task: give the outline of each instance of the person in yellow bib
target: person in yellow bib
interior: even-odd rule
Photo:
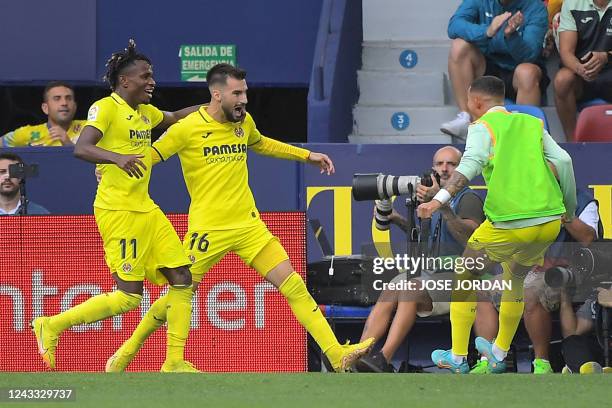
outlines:
[[[91,323],[135,309],[140,305],[143,291],[143,281],[148,274],[158,272],[165,277],[170,286],[167,296],[167,357],[161,368],[161,372],[197,372],[195,368],[184,360],[184,347],[189,331],[191,311],[192,279],[189,267],[191,263],[182,248],[181,242],[170,222],[149,196],[148,189],[151,170],[151,129],[157,127],[165,128],[199,108],[194,106],[175,112],[164,112],[149,104],[155,87],[151,62],[147,57],[137,52],[131,39],[126,51],[113,54],[107,64],[108,69],[105,78],[113,91],[111,95],[94,103],[89,110],[87,122],[75,148],[75,156],[98,165],[98,170],[103,176],[98,188],[94,204],[94,214],[104,246],[106,260],[118,289],[114,292],[98,295],[55,316],[36,318],[32,323],[41,356],[48,368],[55,369],[55,353],[59,335],[71,327],[84,323]]]
[[[316,303],[309,293],[300,275],[295,272],[282,245],[261,220],[248,184],[247,151],[251,150],[261,155],[309,163],[320,167],[322,173],[334,174],[334,165],[328,156],[289,145],[261,135],[251,115],[246,111],[247,95],[246,72],[227,64],[218,64],[207,73],[207,81],[211,94],[211,102],[172,126],[153,146],[153,163],[164,161],[175,154],[179,155],[186,185],[191,198],[188,222],[188,230],[183,242],[185,252],[193,262],[192,271],[195,290],[207,272],[229,252],[233,251],[247,264],[275,286],[286,299],[297,319],[315,339],[336,371],[346,371],[356,359],[370,350],[373,339],[352,345],[343,345],[339,343]],[[130,363],[146,339],[166,321],[168,296],[163,296],[155,302],[132,335],[109,360],[107,371],[123,371]],[[156,279],[165,280],[158,273]]]
[[[571,158],[552,138],[544,128],[542,121],[530,115],[508,112],[504,107],[504,83],[496,77],[486,76],[473,81],[468,92],[468,105],[471,115],[477,119],[469,128],[464,156],[445,187],[438,192],[432,201],[419,205],[417,215],[422,218],[428,218],[475,177],[482,173],[488,188],[484,211],[487,219],[472,233],[463,256],[467,260],[472,259],[471,265],[479,265],[459,275],[456,271],[450,310],[452,341],[452,350],[436,350],[431,354],[434,363],[455,373],[468,373],[469,369],[466,359],[471,328],[474,322],[479,278],[495,263],[500,263],[503,270],[502,281],[508,284],[503,289],[499,314],[499,331],[493,344],[482,337],[476,337],[476,348],[488,361],[492,373],[505,372],[505,359],[523,312],[523,284],[525,276],[534,265],[542,265],[545,251],[558,235],[563,215],[568,220],[574,218],[576,203],[576,188]],[[558,183],[547,162],[554,164],[559,177]]]
[[[70,84],[62,81],[51,81],[46,86],[43,92],[42,110],[48,118],[46,123],[24,126],[7,133],[1,137],[1,147],[46,146],[71,146],[75,144],[85,124],[86,120],[74,120],[77,107],[74,90]]]

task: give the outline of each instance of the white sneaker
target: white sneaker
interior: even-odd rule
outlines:
[[[463,111],[458,113],[456,118],[450,121],[446,122],[441,125],[440,130],[444,133],[454,137],[460,138],[465,140],[467,136],[468,127],[470,123],[470,116],[467,112]]]

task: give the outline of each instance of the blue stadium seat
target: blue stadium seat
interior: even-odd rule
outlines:
[[[546,116],[544,112],[541,108],[535,106],[529,105],[506,104],[506,109],[511,112],[515,112],[523,113],[531,115],[540,119],[544,122],[544,128],[549,132],[549,124]]]

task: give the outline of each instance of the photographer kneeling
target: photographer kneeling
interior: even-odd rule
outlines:
[[[601,307],[598,302],[597,296],[597,292],[593,292],[579,308],[574,312],[572,298],[565,287],[561,291],[559,312],[561,323],[561,329],[563,337],[562,346],[562,352],[566,364],[561,373],[578,373],[583,374],[602,373],[603,351],[595,335],[594,331],[597,319],[598,309]]]
[[[412,327],[417,317],[426,317],[448,314],[450,309],[450,290],[429,290],[421,288],[413,290],[386,290],[382,292],[366,321],[362,338],[374,337],[378,341],[388,332],[385,342],[380,351],[374,351],[358,360],[354,367],[361,372],[394,372],[390,363],[395,353]],[[428,252],[432,257],[459,256],[463,253],[467,240],[472,233],[484,220],[483,203],[481,198],[472,190],[466,187],[436,213],[431,220],[431,233],[428,244]],[[433,170],[439,177],[439,182],[432,176],[433,186],[418,185],[416,191],[417,199],[422,202],[430,201],[440,188],[444,187],[461,158],[461,151],[451,146],[446,146],[436,152],[433,159]],[[413,278],[414,282],[427,279],[438,280],[453,280],[453,270]],[[389,216],[389,221],[408,233],[408,221],[394,210]],[[402,273],[393,279],[393,284],[408,280],[407,273]],[[495,333],[479,333],[485,337],[493,337]],[[496,330],[496,323],[492,325]]]
[[[549,359],[549,347],[552,330],[552,320],[550,312],[560,309],[561,291],[547,286],[544,280],[544,271],[555,266],[568,267],[570,255],[579,247],[586,247],[603,234],[603,228],[599,219],[598,204],[592,195],[583,190],[577,189],[577,200],[576,217],[570,222],[563,223],[563,227],[556,240],[546,252],[544,267],[537,267],[530,271],[525,280],[525,302],[524,323],[533,345],[535,357],[533,363],[533,374],[547,374],[553,372]],[[579,332],[587,332],[589,328],[578,325]]]

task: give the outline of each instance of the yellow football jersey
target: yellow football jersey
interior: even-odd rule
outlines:
[[[237,123],[228,122],[220,123],[214,120],[207,112],[205,106],[197,110],[170,127],[166,133],[153,144],[153,148],[163,161],[178,152],[185,181],[191,198],[189,213],[189,229],[229,229],[246,227],[258,223],[259,215],[252,193],[248,184],[247,153],[248,146],[259,142],[262,137],[249,113],[243,122]]]
[[[141,212],[148,212],[158,207],[149,196],[148,189],[151,172],[151,129],[157,126],[163,119],[163,113],[154,106],[146,104],[139,105],[135,111],[117,94],[113,92],[110,96],[97,101],[90,107],[88,114],[88,120],[85,126],[91,126],[101,131],[103,135],[97,146],[106,150],[122,154],[142,154],[146,156],[140,160],[148,167],[143,172],[144,177],[140,178],[130,177],[124,170],[113,164],[99,164],[98,167],[102,174],[102,179],[98,186],[94,207],[111,210],[123,210]]]
[[[36,125],[28,125],[19,128],[2,136],[2,147],[43,146],[62,146],[60,141],[52,139],[49,134],[49,124],[47,123]],[[86,120],[73,120],[67,132],[68,136],[73,143],[76,143],[81,131],[85,124]]]

